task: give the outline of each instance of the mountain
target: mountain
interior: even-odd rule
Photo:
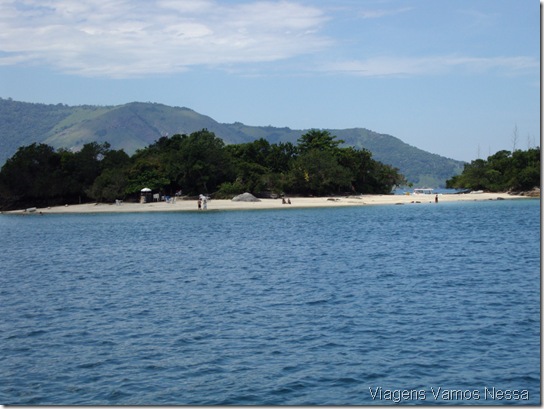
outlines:
[[[63,104],[51,105],[21,102],[0,98],[0,166],[15,153],[19,147],[35,143],[45,143],[56,148],[77,149],[89,142],[110,142],[112,149],[123,149],[129,154],[154,142],[162,136],[177,134],[188,134],[206,128],[229,144],[247,143],[263,137],[271,143],[288,142],[297,143],[297,139],[307,131],[287,128],[249,126],[238,122],[231,124],[219,123],[211,118],[184,107],[172,107],[156,103],[144,103],[136,102],[115,106],[68,106]],[[409,181],[415,184],[433,187],[444,186],[446,180],[461,172],[464,162],[458,161],[427,152],[407,144],[394,136],[381,134],[362,128],[351,129],[327,129],[332,134],[345,141],[345,145],[368,149],[376,160],[399,168]]]

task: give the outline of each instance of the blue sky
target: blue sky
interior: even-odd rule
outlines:
[[[397,137],[415,147],[466,162],[502,150],[540,145],[540,3],[535,0],[320,0],[245,1],[203,0],[0,0],[0,97],[30,102],[109,105],[140,101],[187,107],[225,123],[240,122],[250,125],[268,125],[298,129],[362,127]]]

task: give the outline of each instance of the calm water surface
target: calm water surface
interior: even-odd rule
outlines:
[[[270,405],[427,403],[432,404],[540,404],[540,201],[526,200],[330,209],[90,215],[0,216],[1,247],[0,300],[0,403],[27,405],[152,405],[171,404]]]

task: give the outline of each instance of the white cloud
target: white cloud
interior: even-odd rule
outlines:
[[[62,72],[79,75],[121,78],[181,72],[200,66],[215,67],[258,75],[258,63],[288,60],[302,55],[315,54],[315,61],[323,59],[322,65],[306,63],[298,70],[303,72],[316,71],[331,73],[347,73],[358,76],[408,76],[449,73],[453,71],[486,72],[494,70],[507,74],[525,72],[539,68],[539,60],[527,57],[503,57],[479,58],[454,55],[414,57],[371,57],[364,59],[349,59],[349,53],[360,54],[366,50],[348,48],[353,39],[331,38],[321,34],[330,18],[324,11],[301,0],[245,0],[241,1],[209,0],[0,0],[0,65],[44,64]],[[408,12],[412,8],[378,9],[357,12],[357,7],[350,9],[356,17],[368,19]]]
[[[404,8],[392,9],[371,9],[363,10],[359,12],[359,16],[364,19],[369,19],[380,18],[388,16],[395,15],[407,12],[413,9],[410,7],[402,7]]]
[[[328,19],[319,9],[290,1],[265,1],[238,3],[203,0],[111,0],[107,2],[100,0],[11,0],[0,4],[0,65],[9,65],[19,62],[46,64],[64,72],[90,76],[129,77],[149,74],[179,72],[198,65],[219,66],[224,64],[275,61],[321,50],[330,45],[330,40],[318,34],[320,27]]]
[[[458,56],[426,56],[424,57],[378,57],[361,60],[354,60],[337,62],[324,65],[320,70],[331,73],[344,73],[366,77],[398,77],[450,73],[454,70],[474,73],[488,72],[494,70],[506,74],[524,73],[530,70],[539,70],[539,61],[530,57],[492,57],[486,58]]]

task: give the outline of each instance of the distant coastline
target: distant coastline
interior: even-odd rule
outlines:
[[[499,200],[526,200],[531,198],[525,196],[513,195],[506,193],[468,193],[464,194],[438,194],[438,203],[435,203],[435,195],[368,195],[325,197],[297,197],[291,198],[291,204],[282,204],[282,199],[261,199],[257,202],[237,202],[229,200],[209,200],[207,210],[198,210],[197,200],[177,200],[172,203],[163,202],[139,203],[95,203],[38,208],[30,208],[3,212],[2,214],[11,215],[79,214],[88,213],[134,213],[151,212],[207,212],[217,210],[254,210],[306,208],[344,207],[375,205],[412,205],[429,204],[438,205],[442,203]]]

